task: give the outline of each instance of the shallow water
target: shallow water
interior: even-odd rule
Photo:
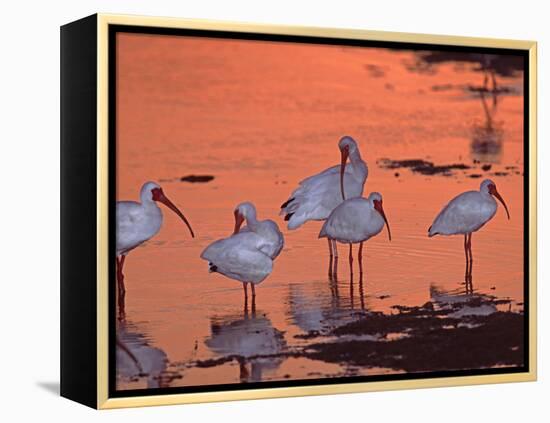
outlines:
[[[496,95],[480,90],[484,77],[477,63],[450,61],[419,67],[418,52],[200,39],[130,34],[118,38],[118,152],[117,199],[137,199],[142,182],[155,179],[190,221],[197,236],[193,240],[179,218],[163,207],[164,223],[159,235],[130,253],[126,261],[126,323],[119,325],[119,338],[143,365],[137,372],[119,349],[118,390],[160,386],[178,386],[403,372],[404,369],[312,358],[305,353],[311,342],[334,342],[333,329],[380,311],[388,315],[397,312],[393,306],[421,306],[439,295],[465,296],[463,239],[459,237],[427,237],[427,229],[442,206],[459,192],[477,188],[485,176],[494,180],[512,215],[509,222],[501,206],[493,220],[473,236],[474,265],[471,296],[485,294],[510,301],[456,315],[457,319],[472,313],[492,313],[498,310],[523,311],[523,75],[496,76],[500,92]],[[339,245],[338,280],[328,277],[327,241],[317,239],[321,222],[311,222],[296,231],[287,231],[278,209],[300,180],[339,162],[338,140],[343,134],[354,136],[370,169],[364,192],[380,191],[393,236],[390,243],[385,231],[366,243],[362,278],[356,263],[351,285],[347,246]],[[242,284],[208,272],[208,265],[198,257],[208,243],[232,233],[234,205],[246,200],[255,203],[259,217],[277,221],[285,236],[285,248],[276,260],[273,273],[257,288],[256,312],[243,310]],[[437,165],[464,164],[470,168],[426,176],[407,168],[387,169],[383,160],[425,159]],[[214,179],[206,183],[181,182],[179,178],[188,174],[213,175]],[[386,336],[398,339],[403,332]]]

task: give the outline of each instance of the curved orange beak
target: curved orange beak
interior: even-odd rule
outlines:
[[[349,154],[349,148],[350,147],[346,146],[341,150],[341,158],[340,179],[340,184],[342,199],[345,200],[344,183],[344,178],[345,168]]]
[[[506,204],[504,200],[498,192],[495,185],[494,184],[490,184],[492,185],[489,185],[489,191],[491,195],[492,195],[500,201],[505,209],[505,210],[507,214],[508,220],[510,219],[510,215]]]
[[[239,233],[241,225],[242,225],[244,221],[244,217],[240,214],[239,210],[235,210],[234,212],[235,220],[234,234],[235,234]]]
[[[164,204],[181,218],[187,226],[189,230],[192,237],[194,238],[194,233],[189,222],[183,214],[166,196],[161,188],[156,188],[152,190],[152,192],[154,201],[160,202]]]
[[[381,200],[374,200],[374,207],[380,214],[384,220],[385,223],[387,228],[389,239],[391,242],[391,233],[389,224],[384,212]]]

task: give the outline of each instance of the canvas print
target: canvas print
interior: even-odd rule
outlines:
[[[198,390],[377,380],[515,371],[526,366],[525,230],[525,57],[509,52],[373,44],[355,45],[132,32],[116,33],[115,75],[116,115],[116,243],[112,284],[115,299],[112,323],[115,330],[113,384],[116,392],[170,389]]]

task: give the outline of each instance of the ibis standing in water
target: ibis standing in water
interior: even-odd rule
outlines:
[[[129,201],[119,201],[116,205],[116,254],[117,274],[118,300],[120,313],[124,316],[124,306],[125,290],[123,268],[126,256],[129,252],[157,234],[162,226],[163,216],[161,209],[157,205],[158,202],[162,203],[177,214],[188,227],[192,237],[194,237],[194,233],[188,221],[181,211],[168,199],[159,185],[154,182],[146,182],[142,187],[140,193],[140,198],[141,202]]]
[[[345,136],[340,139],[338,146],[341,153],[341,161],[340,165],[333,166],[317,174],[302,180],[286,202],[281,205],[281,212],[288,223],[288,229],[292,230],[299,227],[308,221],[318,220],[326,220],[334,209],[346,199],[359,197],[363,194],[364,185],[368,175],[368,167],[361,157],[357,142],[351,136]],[[330,257],[338,255],[335,241],[328,236],[328,241]]]
[[[352,268],[353,258],[352,249],[352,245],[356,243],[360,243],[358,255],[360,270],[362,274],[362,261],[363,243],[381,232],[385,224],[387,228],[389,240],[391,241],[391,234],[390,227],[384,212],[381,193],[373,192],[366,198],[361,197],[348,199],[337,206],[327,218],[319,234],[319,238],[326,237],[330,240],[337,241],[342,243],[349,244],[349,254],[350,270],[353,274]]]
[[[438,235],[464,235],[464,248],[466,259],[466,276],[471,278],[472,265],[473,261],[472,254],[472,233],[477,231],[485,225],[496,214],[497,208],[497,203],[495,198],[501,202],[506,212],[508,219],[510,219],[509,211],[505,202],[497,190],[496,185],[492,180],[486,179],[481,183],[479,191],[467,191],[457,196],[448,203],[437,216],[428,230],[429,238]]]
[[[218,240],[209,245],[201,254],[201,258],[208,261],[210,272],[217,272],[229,278],[242,282],[244,294],[245,310],[248,305],[248,284],[251,284],[252,296],[252,308],[255,309],[255,286],[265,280],[273,270],[273,261],[280,253],[284,244],[283,236],[276,223],[270,220],[257,221],[256,210],[253,204],[249,202],[238,204],[234,211],[235,223],[233,234],[226,238]],[[244,228],[240,228],[245,220],[247,224]]]

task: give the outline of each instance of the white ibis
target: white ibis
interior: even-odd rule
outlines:
[[[241,232],[253,232],[263,238],[264,242],[259,248],[263,253],[274,259],[279,255],[284,245],[284,238],[277,224],[273,221],[269,219],[258,221],[257,214],[255,206],[250,202],[243,202],[234,209],[235,223],[234,234]],[[242,223],[246,220],[246,226],[241,228]]]
[[[362,159],[356,142],[351,136],[343,136],[338,144],[341,154],[341,164],[329,168],[320,173],[302,180],[286,202],[281,205],[281,214],[285,215],[284,219],[288,222],[288,229],[292,230],[298,228],[307,221],[318,220],[325,220],[335,208],[347,198],[352,198],[362,196],[364,185],[368,175],[368,166]],[[338,256],[335,240],[328,239],[330,256]],[[347,162],[349,156],[350,163]]]
[[[497,190],[495,183],[487,178],[481,183],[479,191],[467,191],[457,196],[448,203],[437,216],[428,230],[429,238],[438,235],[451,235],[464,234],[464,247],[466,259],[466,275],[471,277],[472,262],[473,262],[471,245],[472,233],[477,231],[493,218],[497,210],[497,203],[493,197],[497,198],[501,202],[505,209],[508,219],[510,219],[509,212],[505,202]]]
[[[255,209],[251,203],[243,203],[234,210],[235,222],[235,231],[230,237],[218,240],[209,245],[201,254],[201,258],[208,261],[210,272],[217,272],[229,278],[242,282],[245,300],[245,310],[248,304],[248,296],[247,289],[249,282],[252,290],[252,308],[255,309],[255,285],[261,283],[271,273],[273,266],[273,260],[282,248],[283,238],[277,236],[280,232],[276,224],[272,225],[265,221],[260,222],[255,219]],[[238,231],[245,218],[247,222],[246,230]]]
[[[161,210],[156,203],[161,202],[178,215],[188,227],[192,237],[194,237],[193,231],[188,221],[179,209],[168,199],[159,185],[154,182],[147,182],[141,187],[140,196],[141,203],[132,201],[119,201],[116,205],[116,245],[117,267],[117,280],[119,299],[119,306],[122,316],[124,313],[124,302],[125,292],[123,268],[126,255],[132,250],[151,238],[158,233],[162,225],[163,219],[163,215]]]
[[[383,209],[382,198],[381,194],[373,192],[366,199],[361,197],[348,199],[334,209],[325,222],[319,234],[319,238],[325,237],[343,243],[349,244],[349,253],[350,269],[352,269],[353,256],[352,255],[352,245],[355,243],[360,243],[358,255],[361,273],[362,271],[362,257],[363,243],[381,232],[385,224],[387,227],[389,239],[391,242],[391,234],[390,227]]]

